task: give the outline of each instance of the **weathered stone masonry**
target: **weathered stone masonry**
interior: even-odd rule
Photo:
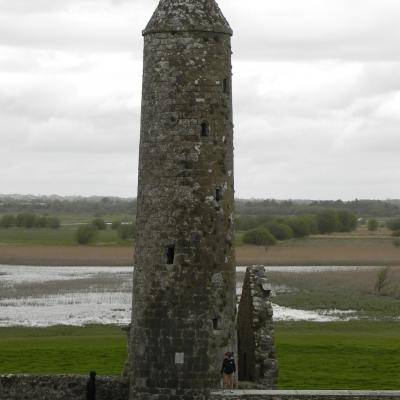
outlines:
[[[262,387],[269,389],[273,389],[277,387],[278,365],[275,352],[273,322],[273,311],[270,299],[271,293],[271,289],[264,266],[255,266],[247,268],[243,284],[238,316],[238,330],[239,350],[238,354],[239,368],[239,380],[256,382]]]
[[[86,400],[86,387],[87,377],[81,376],[32,376],[14,375],[0,376],[0,400]],[[210,400],[400,400],[400,392],[366,392],[336,391],[236,391],[233,393],[212,393]],[[97,388],[97,400],[126,400],[128,397],[128,382],[115,378],[103,378],[97,378],[96,386]]]
[[[88,376],[68,375],[54,375],[44,376],[22,375],[12,375],[0,376],[0,400],[86,400],[86,385],[88,380]],[[97,400],[127,400],[128,396],[128,385],[127,381],[108,377],[101,377],[96,380]]]
[[[249,390],[247,391],[237,391],[228,394],[224,393],[216,393],[212,394],[212,400],[400,400],[400,391],[304,391],[271,391]]]
[[[131,398],[144,399],[162,397],[175,399],[206,396],[207,389],[219,386],[220,369],[224,352],[236,349],[236,330],[235,261],[233,243],[233,198],[234,194],[232,98],[231,83],[231,30],[214,0],[162,0],[144,32],[144,60],[137,222],[139,235],[136,245],[130,356],[131,364]]]

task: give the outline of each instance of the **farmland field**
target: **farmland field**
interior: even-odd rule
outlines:
[[[366,238],[337,238],[328,236],[323,238],[318,237],[290,240],[268,248],[245,245],[237,245],[236,250],[237,265],[251,265],[255,264],[272,265],[364,265],[378,266],[382,265],[395,266],[400,266],[400,249],[394,246],[391,238],[376,239]],[[26,240],[21,232],[17,241],[12,235],[4,239],[5,234],[0,231],[0,264],[33,265],[131,265],[133,258],[133,242],[119,240],[114,230],[100,232],[95,244],[88,246],[78,246],[74,241],[73,231],[63,230],[52,232],[39,232],[37,236]]]
[[[355,232],[324,235],[316,235],[302,239],[293,239],[281,242],[271,247],[244,245],[242,241],[243,232],[236,232],[236,253],[237,265],[250,265],[255,264],[274,265],[343,265],[400,266],[400,247],[387,229],[383,228],[373,233],[369,232],[363,227],[359,227]],[[110,229],[99,231],[91,245],[81,246],[77,244],[75,236],[78,224],[74,223],[64,223],[59,230],[48,229],[0,228],[0,264],[27,265],[128,265],[132,265],[134,240],[121,240],[116,231]]]

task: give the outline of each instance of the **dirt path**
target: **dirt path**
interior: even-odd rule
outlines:
[[[268,265],[378,265],[400,266],[400,249],[394,247],[390,240],[361,241],[345,240],[327,240],[309,239],[304,241],[283,244],[267,249],[263,247],[241,246],[236,249],[237,265],[263,264]],[[0,246],[0,264],[22,265],[99,266],[128,266],[133,264],[133,249],[129,247],[72,246]]]

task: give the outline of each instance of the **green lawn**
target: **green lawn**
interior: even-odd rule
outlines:
[[[96,370],[99,375],[119,375],[126,360],[126,351],[127,345],[126,334],[122,332],[120,327],[110,326],[91,326],[86,328],[64,327],[54,327],[42,329],[36,328],[0,328],[0,373],[19,373],[60,374],[67,373],[86,374],[92,370]]]
[[[30,229],[26,228],[0,228],[0,245],[31,245],[70,246],[77,245],[75,237],[77,226],[73,225],[74,226],[63,226],[58,229],[42,229],[34,228]],[[132,241],[124,241],[119,238],[116,231],[109,229],[103,231],[99,231],[94,241],[93,245],[105,245],[109,246],[116,245],[132,245]]]
[[[354,322],[320,323],[277,323],[275,332],[280,370],[279,387],[283,389],[321,389],[384,390],[399,389],[400,341],[400,322]]]
[[[280,366],[279,389],[398,389],[400,385],[399,381],[400,349],[400,322],[384,322],[297,323],[281,322],[276,324],[276,334],[277,352]],[[91,326],[86,328],[58,327],[42,329],[4,328],[0,329],[0,373],[71,373],[86,374],[91,370],[96,370],[99,374],[110,375],[119,375],[126,359],[126,337],[119,327],[109,326]]]

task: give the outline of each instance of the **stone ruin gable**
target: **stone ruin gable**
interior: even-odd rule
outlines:
[[[131,399],[180,398],[203,398],[209,389],[220,385],[220,371],[224,352],[236,350],[236,311],[233,209],[234,205],[232,92],[231,87],[231,31],[214,0],[161,0],[144,34],[144,58],[137,218],[136,223],[139,234],[136,243],[130,352]]]
[[[0,376],[0,400],[86,400],[86,385],[88,380],[88,376],[68,375],[39,376],[29,375],[12,375]],[[105,377],[98,377],[96,380],[96,400],[127,400],[128,396],[128,382],[117,378]]]
[[[274,342],[273,317],[273,312],[270,299],[271,291],[264,267],[258,266],[247,268],[244,280],[238,315],[238,330],[239,352],[238,356],[239,372],[239,380],[256,382],[266,389],[272,389],[276,387],[278,374],[278,364],[276,358]]]

